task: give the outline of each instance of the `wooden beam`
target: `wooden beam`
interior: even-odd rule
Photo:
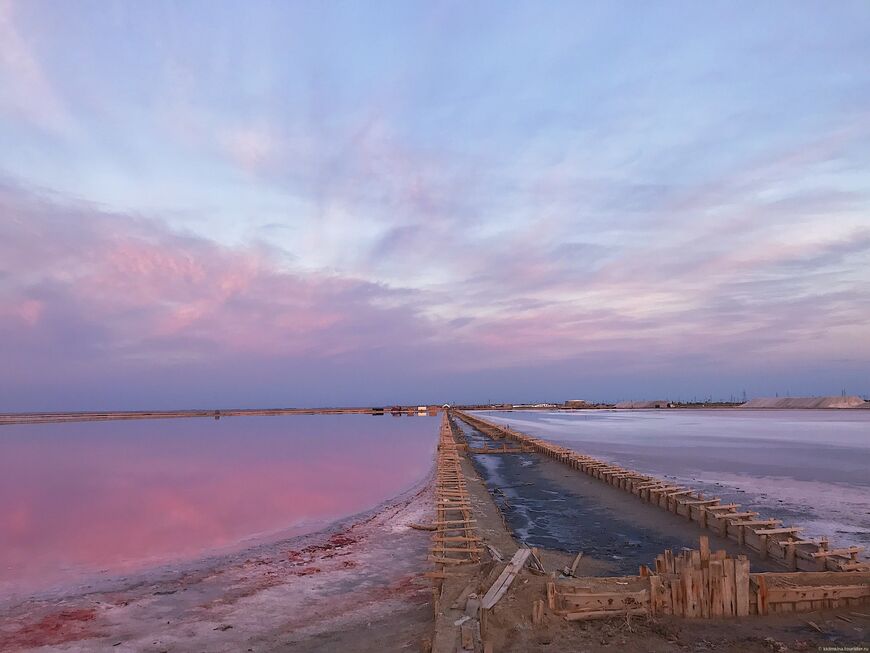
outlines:
[[[851,557],[853,553],[854,555],[864,550],[864,546],[850,546],[852,547],[837,549],[827,550],[811,553],[810,555],[814,558],[829,556],[842,556]]]

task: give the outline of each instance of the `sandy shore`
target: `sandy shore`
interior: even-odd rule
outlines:
[[[426,571],[430,534],[409,528],[409,523],[429,521],[432,513],[432,490],[429,481],[415,490],[369,514],[342,522],[329,531],[267,544],[170,574],[141,575],[122,587],[32,599],[4,608],[0,616],[0,649],[4,651],[134,651],[138,652],[237,651],[416,651],[432,631],[431,583],[421,575]]]

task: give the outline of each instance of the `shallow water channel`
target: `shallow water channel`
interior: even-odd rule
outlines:
[[[636,497],[536,453],[472,454],[473,464],[485,482],[515,537],[526,545],[573,553],[580,552],[602,562],[599,575],[620,574],[636,574],[640,564],[652,565],[656,555],[667,549],[697,548],[700,534],[710,537],[712,549],[723,548],[734,554],[747,552],[739,549],[734,542],[721,539],[684,519],[642,502]],[[502,441],[495,441],[457,418],[457,422],[471,447],[500,446]],[[777,570],[751,555],[753,570]]]

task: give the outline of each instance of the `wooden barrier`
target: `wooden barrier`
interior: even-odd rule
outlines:
[[[754,611],[761,615],[786,612],[802,612],[862,605],[870,602],[870,574],[859,572],[844,574],[837,572],[797,572],[793,573],[750,574],[751,594],[754,598]]]
[[[870,571],[870,564],[857,558],[863,547],[851,547],[840,549],[829,549],[827,540],[814,541],[799,537],[800,528],[782,527],[778,520],[758,519],[758,513],[740,510],[740,504],[722,504],[721,499],[705,497],[699,492],[584,455],[552,443],[459,411],[449,411],[490,437],[511,439],[532,450],[550,457],[624,491],[629,492],[646,502],[697,523],[702,527],[730,539],[791,571],[836,571],[863,572]]]
[[[685,550],[675,556],[669,549],[655,559],[655,571],[642,566],[640,575],[615,578],[553,578],[547,585],[547,602],[551,611],[569,620],[582,620],[634,614],[667,615],[690,618],[720,618],[758,616],[784,612],[801,612],[863,605],[870,602],[870,572],[847,573],[833,572],[750,573],[750,561],[744,556],[728,557],[725,551],[710,552],[707,536],[701,536],[700,550]]]
[[[750,615],[750,564],[746,556],[728,557],[725,551],[710,552],[708,538],[702,535],[700,550],[686,550],[675,557],[669,549],[655,559],[655,573],[650,575],[650,614],[710,618],[744,616]]]
[[[649,612],[650,598],[649,579],[638,577],[598,577],[551,580],[547,585],[547,603],[552,612],[569,620],[584,620],[631,614],[645,614]]]

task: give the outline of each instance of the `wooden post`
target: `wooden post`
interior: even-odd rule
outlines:
[[[762,574],[757,575],[758,591],[757,597],[758,613],[761,617],[768,614],[768,594],[766,584],[766,577]]]
[[[711,561],[709,568],[710,594],[710,609],[709,613],[711,617],[722,617],[724,614],[724,606],[723,595],[724,566],[722,562],[718,561]]]
[[[711,617],[711,602],[712,578],[709,567],[699,569],[701,578],[700,591],[701,616],[705,618]]]
[[[544,606],[544,602],[542,599],[538,599],[533,602],[532,611],[532,621],[533,625],[539,625],[543,622]]]
[[[735,560],[727,558],[722,561],[723,569],[722,599],[723,605],[723,616],[736,616],[735,593]]]
[[[660,606],[661,596],[661,584],[662,580],[660,576],[656,575],[649,576],[650,586],[649,611],[652,616],[655,616],[661,612]]]
[[[735,584],[736,612],[737,616],[749,616],[749,577],[750,564],[747,557],[742,555],[735,561]]]
[[[699,539],[700,561],[703,568],[709,565],[710,558],[710,554],[709,537],[705,535],[701,535]]]
[[[787,566],[793,571],[797,571],[796,549],[796,545],[792,542],[786,542],[785,553],[785,558]]]

